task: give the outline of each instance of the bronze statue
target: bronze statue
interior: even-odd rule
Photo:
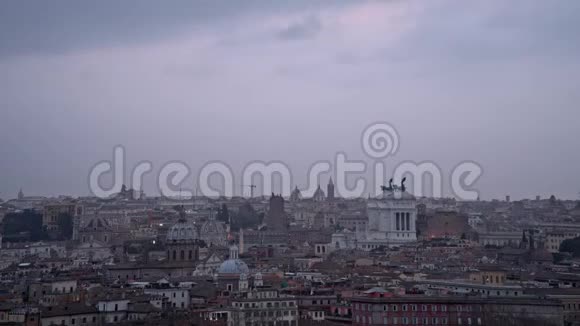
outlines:
[[[388,191],[393,191],[395,189],[393,185],[393,179],[392,177],[389,181],[389,187],[383,186],[381,186],[381,189],[383,192]]]

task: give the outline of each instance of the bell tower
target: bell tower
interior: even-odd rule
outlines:
[[[335,191],[334,184],[332,178],[330,178],[328,183],[327,186],[327,200],[334,200],[335,196]]]

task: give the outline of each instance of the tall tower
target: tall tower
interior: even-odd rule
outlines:
[[[335,191],[333,181],[331,177],[329,180],[329,182],[327,185],[327,200],[334,200],[334,193]]]
[[[17,196],[19,200],[21,200],[25,197],[24,196],[22,189],[20,189]]]
[[[288,224],[287,217],[284,206],[284,198],[280,195],[274,195],[273,192],[269,202],[269,209],[265,219],[268,229],[277,232],[287,232]]]

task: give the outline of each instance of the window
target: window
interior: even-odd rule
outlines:
[[[432,323],[435,325],[439,324],[438,323],[438,318],[437,317],[433,317],[432,319]]]
[[[437,310],[437,305],[432,305],[431,308],[433,312],[436,312]]]
[[[408,306],[405,304],[403,305],[402,306],[402,311],[407,311],[408,310]]]
[[[406,317],[402,317],[402,324],[404,325],[408,325],[408,318]]]
[[[398,318],[397,317],[393,317],[393,325],[398,325]]]
[[[398,306],[396,305],[392,305],[392,311],[396,311],[394,312],[398,311]]]
[[[421,307],[422,311],[426,312],[424,311],[427,311],[427,306],[426,305],[422,305],[422,309]]]
[[[384,305],[383,308],[384,311],[388,311],[388,305]]]
[[[411,310],[413,311],[417,311],[417,305],[413,304],[412,306],[411,304]]]
[[[114,309],[114,311],[118,311],[118,304],[115,304]]]
[[[442,320],[442,324],[447,325],[448,323],[448,319],[445,317],[443,317]]]
[[[446,305],[441,305],[441,310],[442,312],[446,312],[447,310],[447,309]]]
[[[400,229],[400,215],[397,211],[396,216],[396,230],[399,231]]]

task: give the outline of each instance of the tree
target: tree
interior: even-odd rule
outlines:
[[[561,252],[566,252],[570,253],[575,257],[580,257],[580,237],[576,237],[578,238],[568,239],[564,240],[561,244],[559,250]]]
[[[237,215],[232,216],[232,229],[237,230],[241,228],[245,228],[258,226],[262,222],[263,214],[258,214],[255,210],[252,205],[247,202],[240,206],[239,211]]]
[[[33,210],[25,210],[22,212],[14,213],[10,213],[5,216],[3,223],[3,229],[4,241],[10,241],[12,240],[17,241],[21,240],[34,241],[38,241],[48,239],[48,236],[42,225],[42,214],[39,213]]]

